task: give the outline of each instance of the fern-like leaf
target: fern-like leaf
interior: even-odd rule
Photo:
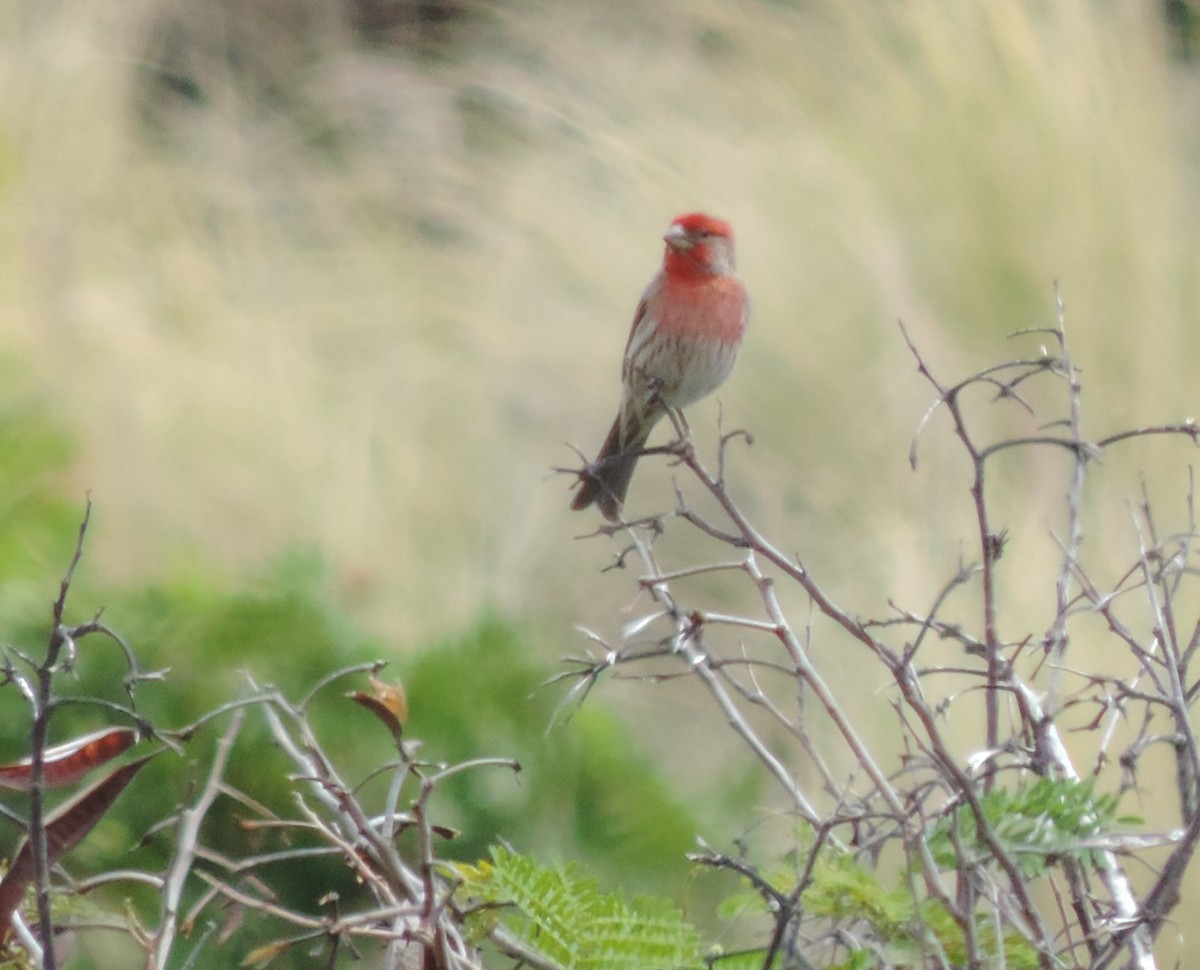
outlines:
[[[500,921],[566,970],[696,970],[703,966],[696,930],[665,900],[643,896],[627,899],[619,895],[601,893],[591,879],[581,875],[575,866],[548,868],[529,858],[498,847],[491,850],[491,860],[473,867],[463,866],[458,870],[463,882],[460,893],[479,902],[503,905]]]

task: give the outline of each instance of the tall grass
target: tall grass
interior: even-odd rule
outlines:
[[[635,300],[659,259],[658,235],[678,211],[704,207],[732,219],[757,311],[739,369],[720,396],[726,422],[753,430],[757,444],[730,469],[731,485],[760,520],[842,584],[841,598],[869,609],[888,596],[923,609],[954,564],[966,528],[965,470],[949,443],[927,435],[916,476],[905,465],[909,438],[929,399],[894,325],[903,317],[933,362],[953,373],[1004,357],[1006,334],[1053,319],[1053,281],[1060,279],[1092,429],[1190,416],[1200,332],[1200,206],[1196,76],[1174,61],[1154,6],[1089,2],[975,4],[936,0],[826,4],[730,2],[478,4],[434,46],[367,45],[330,10],[269,5],[16,1],[0,13],[0,346],[33,366],[44,408],[81,442],[73,486],[97,502],[92,567],[117,582],[194,569],[235,579],[291,543],[317,546],[336,564],[344,602],[399,644],[463,628],[486,602],[530,616],[547,640],[562,640],[572,620],[612,626],[620,590],[596,582],[600,547],[569,542],[592,521],[566,512],[567,479],[548,473],[596,447],[615,406],[620,353]],[[1157,496],[1182,511],[1188,455],[1153,442],[1092,473],[1103,483],[1088,526],[1094,549],[1130,541],[1125,505],[1146,470]],[[1008,471],[1024,487],[1007,509],[1012,543],[1044,544],[1052,576],[1050,528],[1067,467],[1052,455]],[[646,465],[630,498],[635,511],[670,507],[669,472]],[[1050,616],[1043,576],[1004,577],[1005,593]],[[712,444],[718,404],[705,402],[691,418],[703,447]]]
[[[548,632],[581,615],[596,621],[613,605],[594,597],[593,554],[565,541],[590,521],[564,513],[567,480],[548,471],[595,447],[611,416],[627,319],[658,258],[657,235],[677,211],[704,206],[732,219],[757,310],[739,372],[720,395],[727,421],[753,430],[759,443],[732,472],[765,521],[845,577],[849,596],[928,599],[957,548],[963,468],[931,438],[916,477],[904,466],[908,439],[928,399],[894,327],[902,316],[936,362],[979,365],[998,353],[1008,332],[1053,316],[1052,280],[1060,279],[1095,422],[1187,416],[1200,310],[1195,77],[1167,56],[1163,26],[1151,10],[1086,2],[986,5],[926,1],[901,4],[536,4],[474,8],[437,51],[368,47],[316,4],[297,22],[270,5],[10,4],[4,16],[0,116],[0,281],[7,348],[36,362],[46,405],[82,442],[75,484],[98,502],[95,560],[112,579],[139,579],[183,566],[236,575],[292,542],[317,545],[337,563],[346,601],[401,641],[461,627],[485,601],[543,617]],[[1140,470],[1153,465],[1167,495],[1183,490],[1183,458],[1149,448],[1112,475],[1114,506],[1097,510],[1107,533],[1123,531],[1122,505]],[[635,510],[670,505],[666,473],[643,470],[634,489]],[[1013,508],[1013,541],[1047,542],[1043,508]],[[1041,479],[1050,505],[1063,469],[1052,455],[1042,465],[1013,467],[1014,480]],[[691,423],[711,443],[717,404],[704,404]]]
[[[758,313],[739,374],[721,396],[729,420],[753,429],[761,442],[740,470],[769,518],[863,570],[855,545],[870,542],[870,586],[894,588],[889,553],[936,529],[945,486],[904,473],[904,447],[924,400],[893,324],[903,316],[936,354],[979,361],[1011,330],[1044,322],[1053,311],[1051,280],[1062,279],[1072,330],[1101,414],[1185,414],[1198,308],[1196,156],[1184,143],[1195,108],[1194,79],[1166,57],[1162,25],[1152,13],[1075,0],[1055,5],[926,3],[816,7],[750,2],[604,7],[584,3],[486,7],[464,22],[440,57],[365,47],[331,15],[291,24],[269,5],[13,4],[5,16],[2,127],[6,344],[39,360],[51,406],[84,442],[77,484],[95,491],[106,571],[133,579],[194,559],[236,571],[292,541],[317,544],[340,564],[347,589],[386,631],[409,637],[456,625],[484,600],[570,617],[588,598],[584,559],[562,540],[587,524],[562,512],[565,482],[545,475],[573,458],[565,441],[590,450],[610,417],[626,320],[658,257],[657,234],[677,210],[706,206],[733,219]],[[647,473],[634,501],[645,508],[666,502],[662,481]],[[716,408],[704,407],[695,425],[709,429]]]
[[[593,552],[565,541],[591,523],[564,511],[567,482],[548,471],[595,447],[611,416],[628,317],[659,256],[658,234],[678,210],[707,207],[733,220],[757,315],[737,374],[720,395],[727,421],[753,430],[759,442],[732,473],[763,519],[845,580],[847,598],[927,601],[958,549],[965,469],[929,435],[917,476],[904,465],[909,437],[928,400],[894,325],[902,316],[936,363],[979,365],[1003,352],[1005,334],[1052,318],[1054,278],[1061,280],[1095,423],[1187,416],[1200,310],[1195,77],[1167,57],[1163,26],[1152,11],[1085,2],[987,5],[926,1],[892,5],[727,3],[481,5],[436,50],[368,47],[318,4],[297,20],[271,4],[10,4],[4,17],[0,144],[5,345],[36,362],[46,405],[83,443],[74,485],[92,490],[98,509],[94,560],[110,578],[133,580],[188,566],[236,576],[292,542],[316,545],[336,562],[345,599],[381,630],[405,642],[462,627],[485,601],[544,618],[544,630],[560,637],[566,620],[601,621],[614,605],[595,595]],[[1141,469],[1153,466],[1167,495],[1183,490],[1183,458],[1149,448],[1112,475],[1114,488],[1096,537],[1124,531],[1123,505]],[[1014,481],[1043,480],[1046,504],[1012,508],[1013,542],[1044,542],[1064,467],[1050,455],[1041,465],[1013,467]],[[633,492],[634,510],[669,506],[668,473],[644,469]],[[691,423],[711,444],[717,404],[704,403]]]

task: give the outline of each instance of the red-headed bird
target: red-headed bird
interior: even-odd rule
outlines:
[[[670,410],[677,411],[715,391],[730,374],[748,322],[750,302],[742,281],[736,276],[732,229],[727,222],[698,212],[677,217],[663,237],[666,244],[662,268],[647,287],[636,310],[625,351],[622,371],[623,389],[619,412],[599,455],[580,475],[581,485],[571,504],[577,511],[595,503],[608,520],[617,520],[637,461],[654,426]]]

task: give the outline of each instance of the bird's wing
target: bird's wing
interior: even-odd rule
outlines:
[[[627,376],[629,361],[633,356],[632,351],[637,343],[645,339],[650,335],[651,329],[643,326],[646,321],[650,308],[654,303],[663,285],[663,275],[661,272],[653,278],[644,291],[635,311],[624,353],[622,372],[623,376]]]

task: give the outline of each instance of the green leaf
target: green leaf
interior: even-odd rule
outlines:
[[[476,901],[503,904],[499,919],[531,945],[568,970],[683,970],[702,967],[698,936],[674,906],[662,899],[646,896],[627,897],[597,891],[595,882],[573,866],[550,868],[498,846],[491,850],[491,862],[457,868],[464,881],[459,893]]]
[[[1097,854],[1081,843],[1109,832],[1123,821],[1116,818],[1118,798],[1112,794],[1096,794],[1093,782],[1068,779],[1040,778],[1015,790],[997,789],[983,795],[980,800],[986,822],[1025,878],[1034,878],[1061,859],[1066,858],[1093,865]],[[975,814],[965,803],[940,820],[929,836],[928,844],[939,867],[948,870],[986,863],[992,853],[979,834]]]

